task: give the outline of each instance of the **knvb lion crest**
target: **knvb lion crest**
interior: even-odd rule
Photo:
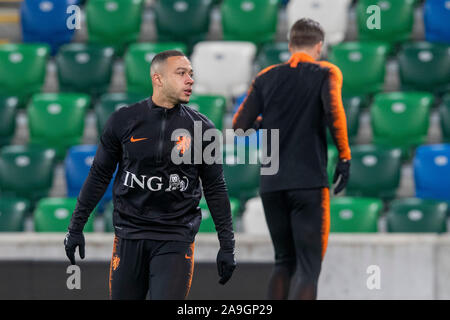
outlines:
[[[177,175],[179,174],[170,174],[169,181],[169,187],[164,191],[173,191],[178,190],[183,192],[187,189],[188,185],[188,181],[187,177],[183,177],[183,179],[179,179],[181,178]]]
[[[176,142],[176,147],[179,152],[181,157],[185,152],[185,151],[189,149],[191,144],[191,138],[188,136],[179,136],[177,141]]]
[[[120,259],[121,258],[117,255],[114,255],[113,259],[112,260],[112,267],[114,271],[119,267]]]

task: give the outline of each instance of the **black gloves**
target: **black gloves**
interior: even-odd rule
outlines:
[[[64,242],[66,254],[70,261],[72,265],[76,265],[75,258],[75,250],[78,245],[79,248],[79,254],[81,259],[84,259],[85,255],[85,241],[83,233],[80,231],[69,231],[66,235]]]
[[[350,172],[350,160],[343,160],[341,158],[337,164],[333,180],[333,184],[337,182],[339,177],[340,177],[339,183],[337,185],[334,190],[334,194],[337,194],[343,190],[346,186],[349,178]]]
[[[234,255],[234,248],[224,249],[221,248],[218,253],[217,258],[217,263],[218,273],[221,278],[220,277],[219,283],[223,285],[230,279],[236,266],[236,263]]]

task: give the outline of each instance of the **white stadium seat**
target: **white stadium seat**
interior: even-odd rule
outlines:
[[[310,18],[319,22],[325,30],[326,36],[325,42],[330,45],[332,45],[343,41],[345,37],[346,31],[348,24],[348,11],[351,0],[290,0],[287,6],[287,20],[289,29],[298,20],[302,18]]]
[[[263,235],[270,236],[266,221],[263,207],[261,197],[256,197],[247,201],[245,206],[245,210],[242,216],[242,226],[244,234],[259,235]]]
[[[223,95],[227,97],[235,97],[247,91],[252,77],[253,66],[253,62],[256,52],[256,47],[253,43],[236,41],[205,41],[197,44],[194,49],[191,59],[194,71],[195,78],[194,91],[199,94],[216,94]]]

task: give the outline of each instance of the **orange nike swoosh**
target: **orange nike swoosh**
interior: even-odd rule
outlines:
[[[133,135],[130,140],[132,143],[148,139],[149,138],[142,138],[134,139]]]
[[[187,255],[188,254],[185,254],[185,258],[188,259],[192,259],[192,257]]]

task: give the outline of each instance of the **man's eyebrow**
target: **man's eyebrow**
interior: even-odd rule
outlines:
[[[186,70],[190,72],[193,72],[193,69],[181,67],[178,67],[176,70],[176,71],[181,70]]]

